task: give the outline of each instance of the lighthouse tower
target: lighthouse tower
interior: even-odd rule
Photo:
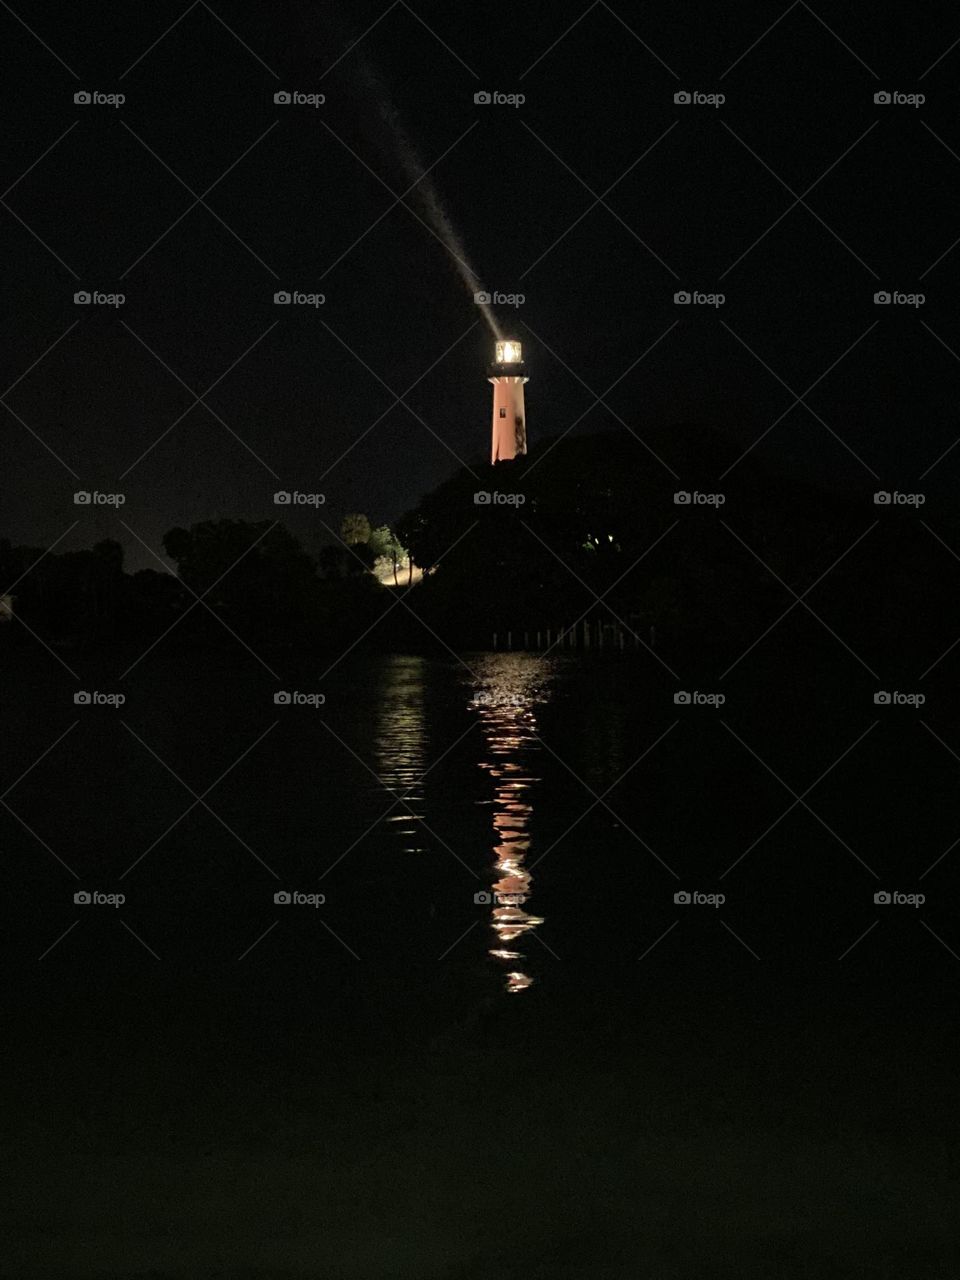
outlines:
[[[527,381],[520,342],[504,340],[495,342],[495,362],[488,367],[488,380],[494,385],[493,406],[491,463],[508,460],[527,453],[524,401],[524,385]]]

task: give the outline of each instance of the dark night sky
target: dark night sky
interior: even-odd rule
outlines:
[[[132,567],[157,566],[112,513],[74,507],[75,488],[125,492],[122,518],[156,550],[166,529],[212,517],[275,518],[275,488],[326,492],[326,521],[358,508],[377,521],[393,519],[465,461],[482,462],[489,440],[488,334],[445,250],[401,204],[351,247],[390,206],[397,195],[408,186],[395,144],[361,75],[361,54],[380,75],[424,164],[432,165],[438,191],[486,287],[527,296],[515,319],[499,315],[527,344],[529,437],[618,426],[595,398],[614,383],[609,408],[642,437],[645,423],[711,422],[747,447],[850,347],[810,396],[810,405],[861,461],[798,404],[758,446],[759,456],[828,485],[951,491],[960,472],[960,447],[920,482],[918,478],[960,434],[960,327],[957,322],[960,220],[957,15],[946,3],[915,9],[834,4],[818,16],[805,6],[658,4],[639,13],[614,5],[413,6],[239,3],[179,4],[145,6],[22,4],[16,10],[44,45],[7,11],[0,18],[12,65],[4,81],[3,185],[10,212],[2,210],[5,389],[0,535],[45,546],[80,519],[60,549],[118,535]],[[78,288],[125,292],[123,309],[74,307]],[[674,307],[679,288],[725,292],[723,309]],[[323,309],[274,307],[278,288],[324,292]],[[296,511],[286,521],[312,549],[327,538],[316,518]],[[873,306],[878,289],[925,293],[923,308]],[[279,88],[327,94],[324,107],[274,106]],[[123,107],[73,105],[78,88],[127,94]],[[673,105],[676,89],[726,93],[723,107]],[[923,107],[874,105],[878,88],[927,94]],[[523,107],[474,105],[478,88],[526,94]],[[192,395],[141,343],[198,393],[227,373],[208,399],[226,426],[197,404]],[[80,322],[20,381],[16,380],[76,321]],[[405,408],[392,399],[416,381]]]

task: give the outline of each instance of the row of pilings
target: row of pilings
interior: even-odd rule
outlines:
[[[492,633],[492,649],[508,651],[583,650],[601,650],[622,651],[644,647],[655,648],[656,640],[655,628],[651,626],[636,630],[620,624],[585,620],[569,625],[543,629],[509,629]]]

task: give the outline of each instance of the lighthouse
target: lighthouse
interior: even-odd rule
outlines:
[[[524,385],[527,381],[520,342],[504,340],[495,343],[495,362],[488,367],[488,379],[493,385],[493,407],[491,464],[508,460],[527,453],[524,401]]]

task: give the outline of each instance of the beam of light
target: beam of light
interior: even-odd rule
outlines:
[[[415,185],[414,192],[428,221],[449,252],[459,275],[471,297],[482,289],[480,280],[470,264],[462,241],[442,203],[432,178],[429,174],[424,176],[425,167],[401,123],[398,111],[383,81],[367,57],[361,55],[358,60],[361,78],[376,104],[381,118],[394,137],[402,170],[410,183]],[[495,339],[502,340],[502,335],[491,307],[483,304],[479,310]]]

